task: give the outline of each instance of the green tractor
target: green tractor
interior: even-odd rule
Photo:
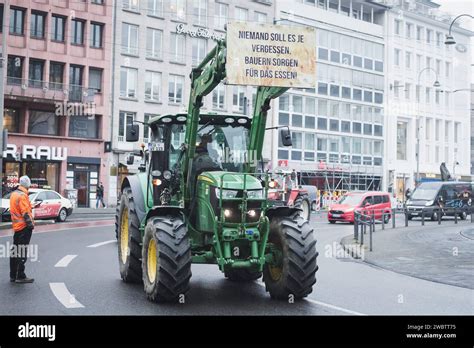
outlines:
[[[277,299],[300,299],[308,295],[316,281],[317,261],[316,241],[309,223],[301,215],[298,209],[284,206],[273,206],[268,197],[268,175],[256,172],[261,159],[267,113],[271,100],[283,94],[288,89],[281,87],[258,87],[253,116],[200,113],[203,97],[210,93],[225,77],[226,44],[223,39],[191,73],[191,92],[187,114],[157,116],[148,121],[153,137],[142,154],[145,165],[141,173],[125,178],[121,186],[121,195],[116,214],[116,232],[118,240],[118,252],[121,278],[126,282],[143,282],[145,292],[149,300],[156,302],[178,301],[188,290],[191,276],[191,263],[216,264],[228,279],[238,282],[252,281],[262,277],[270,297]],[[126,130],[127,141],[138,141],[139,126],[131,123]],[[287,129],[281,129],[282,145],[291,146],[291,135]]]

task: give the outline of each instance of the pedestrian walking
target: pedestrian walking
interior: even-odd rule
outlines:
[[[31,238],[34,227],[34,221],[32,211],[32,207],[29,198],[28,191],[31,185],[30,177],[26,176],[22,176],[19,181],[19,185],[17,189],[13,191],[10,197],[10,210],[12,223],[12,227],[14,231],[13,242],[13,246],[11,250],[10,261],[10,281],[17,283],[31,283],[35,280],[27,277],[25,273],[25,264],[27,260],[27,251]]]
[[[105,210],[106,207],[103,197],[104,197],[104,187],[102,183],[103,182],[100,182],[97,188],[96,195],[96,210],[99,206],[99,202],[100,202]]]

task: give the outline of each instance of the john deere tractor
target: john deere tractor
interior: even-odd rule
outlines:
[[[191,73],[191,90],[187,114],[154,116],[148,123],[152,133],[151,141],[143,152],[144,170],[140,173],[125,178],[121,186],[121,196],[116,215],[116,231],[118,239],[118,252],[121,278],[126,282],[142,282],[148,299],[155,302],[177,301],[188,291],[191,275],[191,264],[216,264],[228,279],[238,282],[252,281],[262,277],[269,295],[274,299],[302,298],[308,295],[316,281],[317,261],[316,241],[309,223],[300,216],[298,209],[285,206],[273,206],[268,199],[268,175],[256,172],[261,159],[267,113],[271,100],[283,94],[288,88],[272,87],[258,87],[253,116],[201,113],[202,100],[226,77],[226,41],[222,40]],[[139,124],[130,124],[126,131],[127,141],[138,141]],[[287,129],[281,129],[282,144],[291,146],[291,135]]]

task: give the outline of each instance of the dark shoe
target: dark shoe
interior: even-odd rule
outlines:
[[[10,282],[14,282],[17,280],[14,278],[10,278]]]
[[[26,277],[24,278],[16,279],[15,283],[22,283],[20,284],[27,283],[33,283],[35,279]]]

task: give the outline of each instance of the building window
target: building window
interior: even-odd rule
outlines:
[[[411,39],[412,37],[412,31],[413,25],[410,23],[406,23],[406,37],[407,39]]]
[[[98,139],[99,132],[98,131],[99,117],[79,116],[75,116],[70,118],[69,125],[69,136],[72,137],[81,138]]]
[[[45,61],[41,60],[30,59],[29,66],[29,86],[31,87],[38,88],[42,88],[43,86],[44,63],[44,62]]]
[[[362,57],[356,56],[354,56],[353,59],[354,66],[357,67],[362,68],[363,66],[363,61]]]
[[[161,97],[160,89],[161,85],[161,73],[157,72],[146,71],[145,78],[145,100],[152,101],[160,101]]]
[[[430,87],[426,87],[425,98],[425,103],[430,103],[431,89]]]
[[[182,63],[186,62],[185,61],[185,36],[176,34],[177,33],[171,33],[171,40],[170,44],[171,48],[171,56],[170,58],[171,62]]]
[[[7,71],[7,84],[12,85],[20,85],[22,84],[23,72],[23,57],[15,56],[8,56]]]
[[[394,23],[394,30],[396,35],[401,35],[401,21],[399,20],[395,20]]]
[[[227,23],[228,19],[228,5],[223,3],[218,3],[218,2],[214,5],[216,5],[215,10],[215,26],[222,30],[224,30],[225,24]]]
[[[407,69],[411,69],[411,56],[412,56],[411,52],[406,52],[405,59],[405,64]]]
[[[64,42],[65,40],[64,32],[65,26],[65,17],[60,16],[56,15],[52,15],[52,25],[51,40],[55,41]]]
[[[148,15],[153,16],[159,17],[163,17],[163,4],[164,0],[148,0],[148,6],[147,11]]]
[[[328,84],[326,83],[319,82],[318,85],[318,94],[325,95],[329,94],[328,93]]]
[[[411,84],[409,83],[405,83],[405,99],[409,100],[411,97]]]
[[[7,108],[4,109],[3,127],[9,131],[7,132],[14,133],[18,133],[19,131],[19,121],[20,114],[19,109]]]
[[[405,122],[398,122],[397,125],[397,160],[407,160],[407,123]]]
[[[204,27],[207,23],[207,12],[208,0],[193,0],[193,5],[194,24],[199,25],[203,25]]]
[[[162,59],[162,46],[163,32],[160,30],[149,28],[147,28],[146,54],[146,57],[156,59]]]
[[[91,40],[91,47],[96,48],[102,48],[103,40],[103,33],[104,25],[99,23],[93,23],[95,22],[91,23],[91,34],[90,32]]]
[[[71,32],[71,43],[75,45],[81,45],[83,44],[84,26],[84,21],[80,20],[76,20],[74,18],[71,22],[71,27],[72,25]]]
[[[332,51],[331,49],[330,56],[331,62],[340,63],[340,53],[336,51]]]
[[[183,76],[174,75],[170,75],[169,78],[169,83],[168,99],[170,103],[182,103],[183,98],[184,78]]]
[[[214,110],[215,109],[225,109],[225,87],[226,86],[221,83],[213,90],[212,101]]]
[[[244,113],[245,109],[245,91],[244,87],[240,86],[234,86],[233,89],[233,111],[237,112]]]
[[[256,11],[255,12],[255,21],[258,23],[266,23],[267,21],[267,15],[268,14]]]
[[[148,123],[149,123],[150,118],[154,117],[156,115],[146,114],[144,116],[143,135],[143,140],[145,143],[149,141],[150,137],[150,128]]]
[[[102,75],[103,71],[102,69],[94,68],[90,67],[92,68],[89,68],[89,89],[94,91],[99,94],[102,90],[101,85],[102,87]]]
[[[23,35],[24,31],[24,19],[25,11],[24,9],[14,8],[10,8],[10,34],[19,35]]]
[[[83,69],[85,69],[81,66],[75,65],[70,65],[69,80],[69,99],[72,101],[82,101],[83,89],[82,91],[83,81]]]
[[[364,91],[364,102],[367,102],[372,103],[373,101],[373,92],[369,91]]]
[[[39,111],[31,110],[30,111],[28,126],[28,134],[54,135],[58,135],[58,118],[54,112]]]
[[[201,38],[193,38],[192,41],[192,63],[195,67],[196,66],[203,60],[207,53],[207,39]]]
[[[324,48],[318,48],[318,58],[321,60],[328,60],[328,50]]]
[[[43,39],[44,37],[45,19],[46,15],[44,13],[40,12],[32,12],[31,15],[31,21],[30,36],[33,38],[39,39]]]
[[[420,26],[417,26],[416,29],[416,40],[420,41],[423,40],[423,30],[424,28]]]
[[[127,54],[138,56],[138,34],[139,28],[138,26],[126,23],[122,23],[122,53]]]
[[[243,8],[237,7],[235,8],[236,14],[236,19],[237,21],[246,22],[248,21],[248,10]]]
[[[139,12],[140,8],[140,3],[139,5],[140,0],[123,0],[123,9],[124,9],[132,11]]]
[[[137,98],[137,81],[138,69],[131,68],[121,67],[120,84],[120,97],[133,98]]]
[[[120,111],[119,114],[119,121],[118,140],[120,141],[124,141],[125,139],[125,135],[127,127],[132,125],[136,117],[136,113]]]
[[[318,116],[317,123],[317,128],[320,130],[327,130],[328,125],[327,118],[319,117]]]
[[[401,50],[399,49],[394,49],[394,63],[396,66],[400,66]]]
[[[438,32],[436,34],[436,44],[439,48],[441,46],[442,40],[442,33]]]
[[[446,78],[449,78],[450,76],[450,64],[449,62],[445,62],[445,74]]]
[[[64,63],[54,62],[50,62],[49,81],[49,88],[53,90],[63,90],[63,85],[64,67]]]
[[[170,0],[170,6],[171,18],[176,20],[185,21],[186,19],[186,0]]]
[[[340,93],[340,89],[339,86],[335,85],[330,85],[330,96],[333,97],[339,97]]]
[[[433,31],[428,29],[426,31],[426,42],[429,44],[431,44],[432,41],[432,37]]]
[[[92,5],[93,4],[102,5],[104,4],[104,0],[91,0]]]

